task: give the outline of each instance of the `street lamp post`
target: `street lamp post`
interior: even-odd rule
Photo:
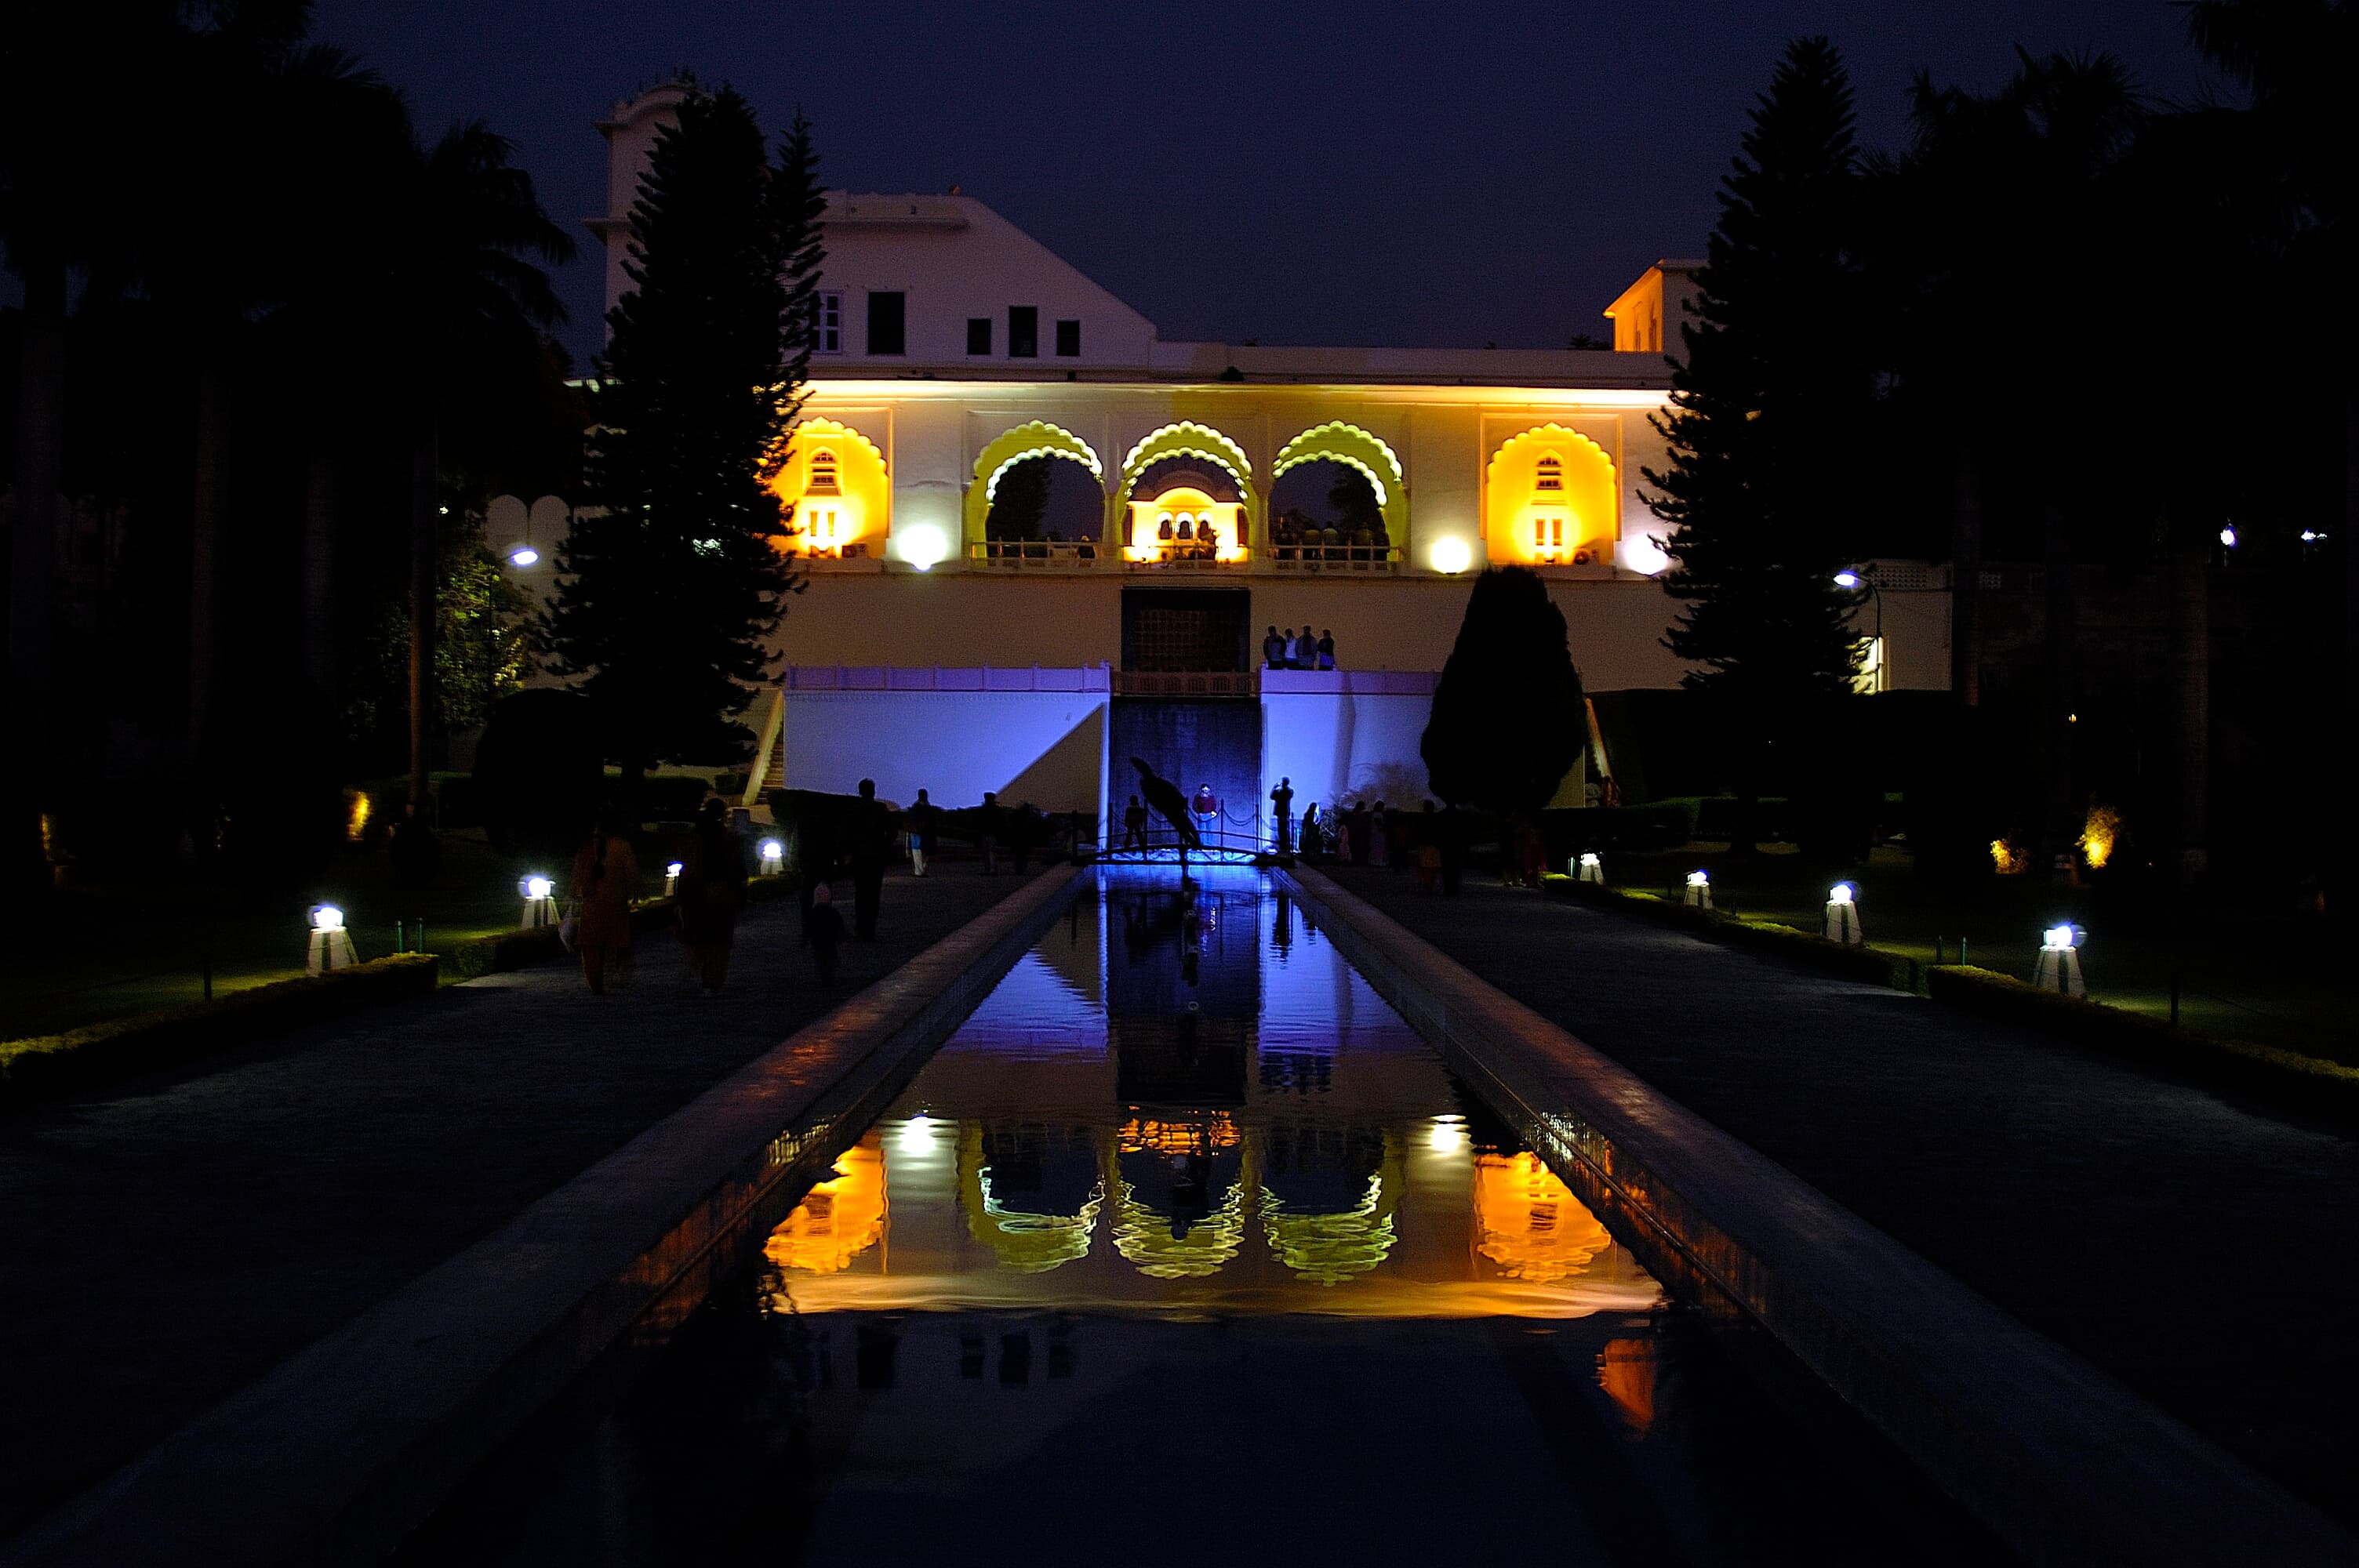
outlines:
[[[1882,608],[1880,589],[1872,576],[1865,576],[1854,570],[1846,569],[1837,573],[1832,579],[1837,586],[1854,591],[1864,586],[1870,596],[1874,613],[1872,639],[1876,661],[1874,690],[1879,694],[1887,688],[1886,652],[1883,646],[1881,625]]]

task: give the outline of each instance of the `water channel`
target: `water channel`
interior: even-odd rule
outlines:
[[[776,1230],[748,1269],[598,1406],[543,1422],[491,1465],[404,1553],[408,1560],[548,1563],[1056,1563],[1173,1553],[1237,1562],[1690,1563],[1986,1562],[1983,1539],[1903,1465],[1726,1314],[1675,1303],[1638,1260],[1258,872],[1213,867],[1190,887],[1158,870],[1104,871]]]

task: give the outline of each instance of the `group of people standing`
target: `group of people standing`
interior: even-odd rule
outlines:
[[[677,845],[676,930],[702,995],[718,996],[727,978],[737,918],[746,901],[747,853],[743,839],[730,830],[726,803],[715,796],[703,802],[691,830]],[[641,871],[630,836],[636,825],[610,811],[577,852],[571,874],[567,927],[591,992],[603,996],[611,984],[626,987],[633,974],[632,904]]]
[[[1272,669],[1332,670],[1336,668],[1335,643],[1332,630],[1321,630],[1315,636],[1307,622],[1299,632],[1290,626],[1282,633],[1275,624],[1268,626],[1262,646],[1266,667]]]

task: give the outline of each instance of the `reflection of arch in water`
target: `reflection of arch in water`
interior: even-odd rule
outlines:
[[[1479,1253],[1500,1266],[1505,1276],[1536,1283],[1551,1282],[1577,1275],[1612,1245],[1606,1229],[1535,1152],[1487,1153],[1475,1157],[1473,1199]]]
[[[823,1274],[840,1271],[883,1237],[888,1213],[881,1134],[872,1130],[836,1161],[834,1176],[813,1186],[802,1202],[773,1232],[764,1244],[765,1258],[780,1267]]]
[[[1043,1273],[1086,1255],[1103,1202],[1104,1185],[1101,1179],[1079,1211],[1071,1216],[1045,1215],[1007,1208],[994,1195],[980,1121],[969,1120],[962,1124],[958,1160],[961,1203],[974,1238],[990,1246],[1003,1265],[1019,1273]]]
[[[1242,1142],[1227,1115],[1216,1114],[1201,1120],[1132,1121],[1110,1146],[1104,1180],[1114,1202],[1112,1232],[1118,1253],[1149,1277],[1162,1279],[1210,1277],[1238,1255],[1244,1244],[1247,1195],[1256,1183],[1251,1145]],[[1171,1219],[1156,1209],[1122,1173],[1121,1156],[1149,1154],[1160,1159],[1194,1153],[1223,1163],[1233,1150],[1238,1163],[1220,1203],[1174,1236]]]
[[[1404,1177],[1397,1142],[1386,1132],[1381,1167],[1368,1178],[1357,1201],[1345,1207],[1315,1213],[1293,1209],[1277,1193],[1265,1190],[1262,1223],[1266,1240],[1278,1259],[1303,1281],[1330,1286],[1375,1270],[1385,1260],[1397,1238],[1394,1217]]]

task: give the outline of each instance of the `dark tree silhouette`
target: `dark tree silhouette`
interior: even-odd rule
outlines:
[[[584,487],[593,512],[579,519],[559,557],[560,581],[547,632],[559,667],[590,700],[605,753],[633,778],[658,761],[717,761],[745,756],[754,738],[738,719],[773,663],[765,643],[800,583],[784,549],[790,520],[770,484],[784,462],[810,350],[811,282],[820,261],[817,219],[821,203],[807,125],[799,120],[773,165],[750,104],[727,87],[692,91],[657,139],[630,217],[627,272],[633,286],[610,314],[611,343],[600,364]]]
[[[1473,583],[1459,633],[1438,685],[1420,748],[1433,792],[1451,805],[1470,805],[1506,816],[1528,816],[1544,807],[1587,744],[1586,712],[1580,678],[1569,652],[1565,620],[1537,574],[1522,567],[1485,569]]]
[[[1683,606],[1665,645],[1699,666],[1683,682],[1710,699],[1731,750],[1741,806],[1738,849],[1751,849],[1766,748],[1774,736],[1849,691],[1862,652],[1850,618],[1859,597],[1833,584],[1858,547],[1856,532],[1844,517],[1846,457],[1864,427],[1872,385],[1864,335],[1854,330],[1858,275],[1851,246],[1858,178],[1851,96],[1839,53],[1822,38],[1791,43],[1753,114],[1741,155],[1720,189],[1721,216],[1698,277],[1696,317],[1682,328],[1685,355],[1674,362],[1672,411],[1656,420],[1671,451],[1669,469],[1645,470],[1654,509],[1674,524],[1667,589]]]

